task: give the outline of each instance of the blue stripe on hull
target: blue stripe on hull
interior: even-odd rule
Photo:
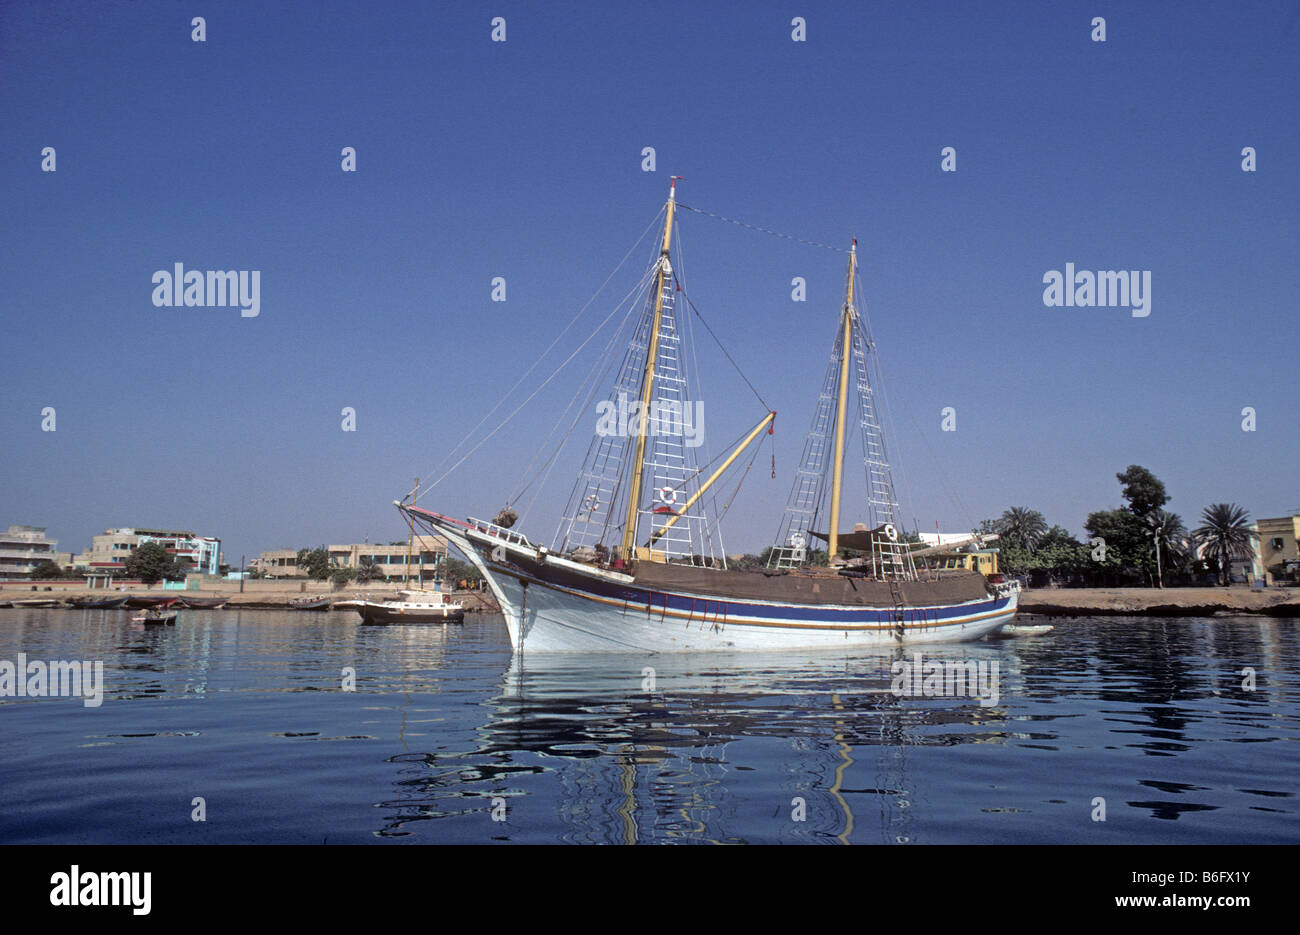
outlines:
[[[591,582],[614,597],[595,594],[570,582],[555,584],[501,566],[491,569],[501,579],[503,606],[512,643],[518,649],[521,623],[526,647],[535,651],[631,651],[672,652],[720,649],[755,649],[857,647],[972,640],[994,632],[1014,617],[1016,600],[1010,597],[923,608],[904,608],[901,622],[889,608],[816,607],[717,600],[622,587],[610,582]],[[529,581],[526,598],[520,580]]]
[[[526,576],[532,585],[551,587],[607,604],[619,604],[624,612],[642,612],[653,616],[667,611],[696,618],[742,618],[759,622],[816,624],[833,627],[897,626],[897,612],[894,608],[784,603],[757,603],[731,600],[710,596],[621,587],[593,581],[594,587],[558,586],[531,576]],[[980,601],[946,605],[906,606],[902,608],[904,626],[936,626],[974,615],[984,615],[1006,610],[1012,603],[1008,596]],[[516,569],[494,565],[491,570],[511,578],[522,577]]]

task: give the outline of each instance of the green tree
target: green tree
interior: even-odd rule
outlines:
[[[1065,579],[1084,570],[1087,554],[1085,548],[1063,527],[1055,525],[1040,535],[1034,549],[1030,550],[1002,543],[999,550],[999,568],[1003,573],[1011,575],[1024,575],[1047,579],[1047,583],[1052,584],[1061,579]]]
[[[1165,506],[1169,499],[1164,484],[1160,481],[1147,469],[1137,465],[1130,465],[1125,471],[1116,475],[1122,487],[1122,495],[1127,502],[1129,511],[1141,518]]]
[[[1089,515],[1084,527],[1092,538],[1101,538],[1105,543],[1104,559],[1090,561],[1093,570],[1124,576],[1145,576],[1154,585],[1161,574],[1156,562],[1155,531],[1147,526],[1147,517],[1156,514],[1169,499],[1164,484],[1147,469],[1138,465],[1130,465],[1126,470],[1116,475],[1126,506],[1116,510],[1097,511]],[[1163,540],[1172,544],[1177,531],[1170,527]]]
[[[1033,551],[1038,541],[1048,529],[1046,521],[1041,512],[1021,507],[1012,507],[1004,512],[994,525],[994,529],[1003,543],[1009,547],[1027,551]]]
[[[35,580],[45,580],[63,578],[65,574],[61,566],[51,560],[45,559],[38,563],[30,574],[30,577]]]
[[[1088,550],[1081,544],[1063,527],[1054,524],[1039,540],[1034,555],[1039,571],[1047,575],[1050,582],[1067,579],[1085,570],[1089,557]]]
[[[355,577],[359,578],[357,571],[351,567],[341,566],[333,569],[329,576],[334,587],[341,588],[345,586]]]
[[[385,578],[383,572],[370,556],[362,556],[359,560],[358,567],[355,574],[355,580],[359,583],[367,583],[373,580]]]
[[[1091,571],[1121,575],[1143,572],[1149,550],[1148,541],[1143,523],[1133,513],[1126,509],[1095,511],[1087,517],[1084,526],[1090,538],[1088,546]],[[1102,539],[1103,549],[1094,549],[1091,539]]]
[[[1054,524],[1038,539],[1038,551],[1049,548],[1064,547],[1076,548],[1081,546],[1076,538],[1064,527]]]
[[[1193,532],[1196,542],[1202,546],[1205,557],[1217,561],[1224,586],[1230,585],[1230,564],[1235,559],[1246,558],[1253,554],[1253,539],[1255,535],[1248,527],[1249,513],[1235,504],[1220,503],[1204,508],[1202,515],[1202,524]]]
[[[330,577],[332,569],[327,549],[323,545],[311,550],[300,549],[298,555],[298,565],[304,568],[310,580],[323,581]]]
[[[459,581],[464,580],[474,583],[482,580],[482,576],[476,567],[467,562],[448,556],[443,563],[443,573],[447,581],[454,586],[458,586]]]
[[[133,551],[124,562],[124,569],[128,576],[139,578],[145,584],[152,584],[164,578],[173,576],[175,572],[175,563],[173,558],[161,544],[156,542],[145,542]]]

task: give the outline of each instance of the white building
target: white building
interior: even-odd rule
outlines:
[[[220,557],[220,538],[201,537],[187,531],[134,528],[108,529],[104,534],[93,537],[91,549],[77,556],[76,565],[91,573],[122,574],[126,558],[140,546],[147,542],[157,542],[175,557],[189,562],[196,573],[219,575]]]
[[[7,532],[0,535],[0,580],[17,580],[29,578],[32,572],[41,562],[46,560],[61,564],[64,556],[56,552],[57,541],[45,536],[46,528],[27,525],[10,525]]]

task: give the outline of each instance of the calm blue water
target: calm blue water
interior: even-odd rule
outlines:
[[[971,697],[900,697],[890,691],[894,654],[672,657],[529,657],[513,661],[500,617],[472,617],[462,626],[362,627],[354,614],[184,610],[176,627],[145,630],[117,611],[0,610],[0,659],[103,659],[107,691],[99,709],[72,698],[0,698],[0,842],[129,843],[849,842],[854,843],[1279,843],[1300,841],[1297,777],[1300,773],[1300,629],[1295,622],[1252,618],[1169,620],[1114,618],[1061,619],[1047,636],[922,649],[926,661],[998,662],[1000,699],[987,707]],[[1239,669],[1255,668],[1256,691],[1242,691]],[[340,690],[345,666],[356,672],[356,691]],[[192,821],[193,798],[203,797],[207,821]],[[1092,821],[1095,797],[1105,798],[1106,821]]]

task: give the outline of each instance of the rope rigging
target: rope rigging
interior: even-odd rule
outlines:
[[[771,407],[767,404],[753,384],[747,377],[705,320],[696,307],[683,286],[682,288],[679,277],[678,284],[681,288],[682,294],[691,310],[704,326],[706,330],[753,393],[764,408],[770,411]]]
[[[514,416],[531,402],[596,336],[613,317],[621,306],[621,302],[596,327],[589,336],[576,347],[537,388],[513,410],[494,428],[431,484],[429,488],[435,487],[507,424],[512,420]]]
[[[766,234],[805,245],[824,249],[843,254],[850,253],[842,248],[801,238],[720,215],[687,205],[679,201],[677,207],[753,231]]]
[[[543,440],[526,460],[514,489],[506,501],[507,508],[526,499],[525,513],[529,512],[542,494],[552,470],[582,422],[584,415],[599,395],[601,383],[611,375],[619,356],[629,359],[638,352],[635,337],[620,356],[615,348],[635,311],[635,302],[627,304],[629,299],[646,290],[660,268],[658,258],[642,275],[639,282],[585,335],[572,335],[581,339],[563,358],[539,385],[515,404],[516,394],[553,351],[571,334],[581,319],[664,215],[661,210],[597,290],[510,388],[461,440],[449,450],[431,473],[437,476],[425,489],[437,487],[507,425],[572,363],[577,356],[600,336],[603,347]],[[696,355],[696,343],[689,334],[692,317],[700,323],[763,408],[770,412],[771,407],[699,310],[684,286],[679,242],[673,258],[678,268],[668,270],[669,281],[664,290],[674,292],[685,300],[689,313],[681,308],[677,314],[677,335],[670,340],[680,341],[683,360],[671,355],[671,366],[680,369],[680,377],[665,378],[682,384],[682,389],[668,392],[669,402],[684,390],[689,401],[691,386],[701,373]],[[726,495],[721,484],[709,492],[696,494],[703,508],[707,502],[713,507],[698,518],[703,536],[690,530],[676,548],[681,548],[691,539],[687,552],[710,554],[717,548],[726,556],[720,537],[720,522],[735,502],[739,491],[757,459],[762,445],[760,440],[747,455],[733,491]],[[612,502],[588,506],[589,521],[603,528],[598,539],[603,542],[611,526],[617,529],[625,525],[614,505],[626,497],[626,478],[621,469],[607,476],[612,483],[599,496]],[[690,463],[674,466],[668,475],[681,471],[670,480],[674,495],[670,505],[677,503],[676,492],[685,493],[687,485],[699,485],[703,477],[724,459],[736,457],[740,452],[729,453],[736,445],[711,453],[707,444],[700,462],[691,456]],[[845,253],[843,249],[788,235],[678,203],[679,207],[732,224],[794,242]],[[589,466],[580,474],[573,496],[578,497],[588,489],[598,489],[601,482],[595,468]],[[575,501],[565,513],[571,529],[557,533],[557,538],[569,539],[574,522],[584,521],[579,513],[584,505]],[[588,462],[599,452],[598,438],[593,440]],[[606,462],[619,456],[616,449],[602,455]],[[600,335],[610,324],[616,322],[612,335]],[[771,457],[771,471],[775,477],[774,448]],[[684,520],[678,529],[689,529]],[[694,366],[685,368],[688,359]],[[689,530],[696,529],[693,519]]]
[[[636,250],[644,239],[657,224],[663,213],[662,209],[649,224],[590,298],[531,365],[523,373],[500,399],[458,443],[450,449],[444,457],[429,473],[437,473],[510,397],[534,369],[539,365],[583,315]],[[473,449],[425,489],[430,491],[451,473],[471,454]],[[479,442],[475,449],[493,435],[494,431]],[[597,330],[604,325],[603,321]],[[621,306],[621,301],[616,308]]]

